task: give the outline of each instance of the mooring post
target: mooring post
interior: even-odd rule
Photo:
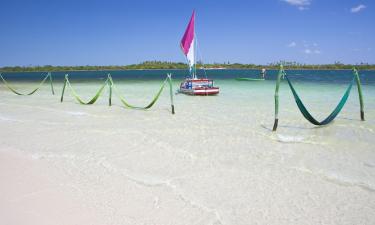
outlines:
[[[113,83],[110,73],[108,73],[107,83],[108,81],[109,83],[108,82],[109,88],[109,106],[113,105],[112,104],[112,100],[111,102],[112,96],[112,87]]]
[[[59,101],[63,102],[64,93],[65,91],[66,85],[68,78],[68,74],[65,74],[63,87],[62,90],[61,100]]]
[[[170,99],[171,103],[172,114],[175,114],[175,112],[173,98],[173,92],[172,81],[172,77],[171,79],[172,74],[171,73],[167,74],[168,78],[167,78],[169,82],[170,95]]]
[[[360,106],[360,116],[362,121],[366,120],[364,118],[364,104],[363,100],[362,89],[360,80],[358,72],[356,68],[353,68],[353,73],[356,79],[357,87],[359,96]]]
[[[273,131],[276,131],[278,126],[278,118],[279,100],[279,88],[282,75],[283,76],[285,76],[285,71],[284,73],[283,65],[280,65],[280,68],[277,76],[275,92],[274,99],[275,97],[275,118],[273,127]]]
[[[54,90],[52,77],[51,72],[48,72],[48,74],[50,82],[51,89],[53,96],[55,94]]]

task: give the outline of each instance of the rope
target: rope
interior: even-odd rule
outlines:
[[[276,131],[278,124],[278,118],[279,98],[278,94],[280,82],[282,77],[285,77],[291,90],[297,105],[300,111],[306,120],[315,125],[326,125],[333,121],[338,115],[344,106],[350,94],[351,89],[355,80],[356,80],[358,89],[360,104],[360,108],[361,120],[364,121],[364,108],[362,92],[361,85],[358,73],[354,67],[353,72],[353,78],[341,99],[335,108],[328,117],[320,122],[315,119],[307,109],[304,105],[301,99],[298,95],[296,91],[285,72],[281,64],[276,83],[275,96],[275,119],[273,129],[273,131]]]
[[[200,50],[198,39],[197,35],[195,33],[195,37],[194,35],[196,42],[196,49],[195,49],[197,53],[197,54],[199,57],[202,64],[202,68],[204,72],[205,77],[207,80],[207,75],[205,67],[204,69],[203,57]]]
[[[35,89],[28,93],[22,93],[14,89],[3,77],[1,73],[0,72],[0,77],[5,86],[11,91],[17,95],[23,95],[21,96],[31,95],[38,91],[48,78],[49,78],[51,89],[52,94],[54,95],[54,90],[53,86],[52,77],[51,73],[47,73],[47,74],[44,78]]]

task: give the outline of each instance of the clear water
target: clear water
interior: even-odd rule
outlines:
[[[128,70],[124,71],[78,71],[56,72],[52,73],[54,79],[62,80],[67,73],[71,79],[86,81],[101,79],[105,79],[109,73],[114,79],[135,80],[159,80],[165,78],[167,73],[171,73],[174,79],[183,79],[189,72],[185,70]],[[287,73],[293,80],[306,82],[325,83],[346,83],[350,81],[352,77],[352,70],[288,70]],[[199,77],[208,77],[217,80],[230,80],[239,77],[245,77],[260,78],[260,70],[254,70],[238,69],[236,70],[198,70],[197,73]],[[39,80],[47,73],[33,72],[19,72],[15,73],[1,73],[5,78],[14,80],[23,81]],[[375,85],[375,71],[367,70],[369,71],[360,71],[360,77],[363,84],[368,85]],[[278,72],[277,70],[269,70],[267,73],[267,80],[275,80]]]
[[[59,102],[59,94],[51,96],[48,84],[32,97],[16,96],[0,84],[0,149],[17,149],[31,156],[36,160],[45,160],[55,165],[71,177],[69,184],[82,193],[84,203],[98,209],[110,224],[159,224],[307,224],[375,224],[375,194],[375,71],[361,71],[365,108],[365,121],[360,120],[358,96],[355,85],[342,112],[332,124],[322,127],[317,127],[307,122],[298,110],[286,82],[281,83],[280,96],[279,127],[277,132],[271,132],[274,118],[274,105],[275,71],[269,71],[266,82],[242,82],[234,80],[235,77],[258,77],[258,70],[208,70],[207,74],[221,89],[219,96],[201,97],[174,94],[176,114],[171,116],[168,90],[164,92],[155,107],[147,111],[124,109],[118,99],[114,98],[112,107],[107,106],[107,92],[94,106],[79,106],[67,92],[63,103]],[[351,79],[351,71],[305,71],[287,71],[306,106],[318,120],[325,118],[337,104]],[[174,76],[174,89],[176,90],[186,71],[110,71],[123,95],[133,104],[146,105],[158,89],[167,72],[172,72]],[[106,76],[106,72],[69,72],[74,87],[83,98],[90,99]],[[24,74],[3,74],[19,90],[31,90],[42,76],[38,73]],[[57,93],[61,93],[61,79],[64,73],[53,73],[56,80],[55,87]]]

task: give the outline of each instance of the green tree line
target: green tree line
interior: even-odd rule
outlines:
[[[124,65],[119,65],[97,66],[93,65],[79,66],[54,66],[50,65],[38,66],[16,66],[12,67],[6,66],[0,68],[0,72],[28,72],[51,71],[90,71],[113,70],[129,70],[152,69],[187,69],[187,64],[180,62],[152,61],[146,61],[138,64]],[[307,69],[320,70],[327,69],[331,70],[344,69],[351,69],[355,67],[360,70],[375,70],[375,64],[362,63],[355,65],[349,64],[345,64],[338,62],[331,64],[303,64],[295,62],[291,62],[283,61],[272,63],[265,65],[247,64],[224,62],[226,63],[218,63],[204,64],[198,61],[197,64],[197,68],[215,69],[263,69],[261,68],[270,69],[278,69],[279,65],[282,64],[284,65],[286,69]]]

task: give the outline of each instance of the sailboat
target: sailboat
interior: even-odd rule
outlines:
[[[195,11],[193,11],[192,15],[187,27],[180,44],[183,53],[188,61],[190,75],[180,84],[179,92],[182,93],[192,95],[200,95],[204,96],[211,95],[215,95],[219,93],[219,87],[215,87],[213,79],[201,78],[197,78],[196,67],[196,47],[195,24]]]

